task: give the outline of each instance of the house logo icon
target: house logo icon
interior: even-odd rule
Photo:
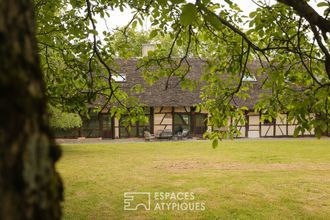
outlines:
[[[137,210],[140,208],[147,210],[150,210],[150,205],[151,193],[149,192],[125,192],[124,195],[124,210]]]

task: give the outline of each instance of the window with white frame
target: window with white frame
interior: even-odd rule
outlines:
[[[243,76],[243,81],[246,82],[256,82],[257,80],[255,76],[253,75],[247,75]]]
[[[119,73],[115,75],[112,75],[112,79],[116,82],[126,82],[126,74],[124,73]]]

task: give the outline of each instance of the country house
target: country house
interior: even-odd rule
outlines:
[[[128,130],[118,119],[109,117],[110,114],[102,113],[98,116],[93,114],[90,120],[85,120],[82,127],[60,136],[75,137],[81,136],[86,137],[119,138],[144,137],[144,130],[148,130],[153,134],[157,135],[165,131],[174,135],[179,131],[188,130],[191,137],[201,137],[204,132],[208,129],[214,129],[207,126],[208,114],[206,111],[196,111],[195,105],[201,102],[200,93],[199,89],[193,91],[183,90],[177,84],[178,78],[173,77],[169,82],[169,89],[165,90],[165,84],[166,80],[159,80],[154,84],[150,86],[145,81],[140,70],[137,70],[137,66],[138,58],[133,58],[129,59],[117,59],[116,61],[120,69],[119,71],[124,77],[120,79],[123,89],[129,91],[129,88],[137,84],[141,84],[144,88],[144,93],[136,95],[145,106],[145,113],[149,120],[149,124],[141,124],[137,123]],[[293,136],[296,124],[288,122],[286,114],[281,114],[271,122],[267,121],[261,122],[259,113],[255,113],[252,109],[261,91],[262,80],[255,77],[244,79],[253,85],[249,92],[251,97],[244,101],[237,100],[238,105],[247,106],[250,110],[246,112],[246,124],[238,126],[241,133],[240,137],[250,138],[259,137],[284,137]],[[187,76],[192,79],[198,80],[201,76],[203,72],[203,61],[196,58],[190,58],[191,70]],[[315,135],[312,132],[299,135]]]

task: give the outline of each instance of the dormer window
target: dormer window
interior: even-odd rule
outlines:
[[[126,82],[126,74],[124,73],[119,73],[116,75],[112,75],[112,79],[116,82]]]
[[[246,82],[256,82],[257,80],[255,76],[253,75],[246,75],[243,77],[243,81]]]

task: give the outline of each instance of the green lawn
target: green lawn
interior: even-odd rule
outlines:
[[[330,139],[317,140],[307,139],[280,140],[249,140],[227,141],[221,142],[217,149],[212,149],[210,142],[170,142],[91,144],[86,145],[72,144],[63,146],[63,156],[58,165],[58,169],[62,175],[65,187],[64,219],[238,219],[330,219]],[[193,192],[195,196],[194,202],[205,202],[205,211],[154,211],[147,211],[140,209],[136,211],[124,211],[123,193],[131,191],[148,192]],[[173,199],[166,202],[175,202]]]

